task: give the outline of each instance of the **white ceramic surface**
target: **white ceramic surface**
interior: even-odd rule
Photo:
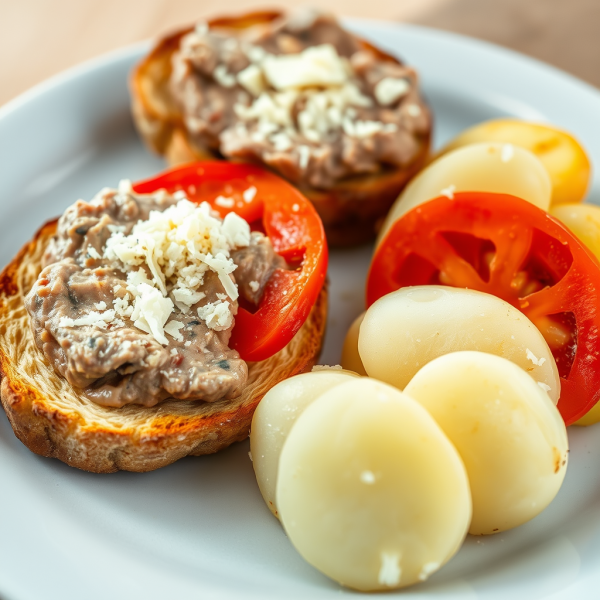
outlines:
[[[244,442],[214,456],[187,459],[150,474],[92,475],[32,454],[15,438],[3,412],[0,416],[0,599],[7,600],[193,599],[316,599],[355,595],[323,577],[300,558],[260,498]],[[86,64],[45,83],[0,109],[0,263],[5,264],[43,221],[57,214],[79,197],[88,199],[103,186],[115,186],[121,178],[140,179],[161,169],[162,161],[148,153],[137,139],[128,112],[127,74],[147,46],[133,47]],[[469,538],[457,556],[426,583],[386,598],[557,599],[600,598],[600,425],[586,429],[570,428],[571,457],[567,477],[558,497],[540,517],[515,530],[491,538]],[[492,117],[508,115],[552,122],[574,132],[588,149],[596,165],[600,164],[600,93],[569,76],[522,56],[473,40],[424,29],[373,22],[350,22],[362,35],[399,54],[421,71],[423,86],[436,114],[437,145],[468,125]],[[322,362],[338,363],[344,331],[362,307],[364,280],[371,250],[366,247],[332,254],[330,271],[332,308]],[[600,182],[597,176],[590,197],[600,199]]]

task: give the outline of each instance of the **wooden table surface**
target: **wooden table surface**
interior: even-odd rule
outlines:
[[[276,5],[286,7],[299,4],[291,1],[229,0],[226,4],[216,0],[48,0],[0,0],[0,105],[37,83],[58,72],[92,57],[134,42],[151,38],[175,28],[208,16]],[[320,0],[313,4],[342,15],[416,23],[461,33],[488,40],[525,53],[555,65],[595,85],[600,87],[600,37],[597,30],[600,23],[600,0],[443,0]]]

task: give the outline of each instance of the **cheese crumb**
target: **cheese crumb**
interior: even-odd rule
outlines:
[[[399,564],[400,560],[400,555],[396,553],[381,552],[380,556],[381,560],[381,565],[378,577],[378,582],[382,585],[390,587],[394,587],[398,585],[401,579],[402,570]]]
[[[309,47],[297,54],[267,55],[263,62],[264,73],[269,83],[277,90],[283,90],[293,88],[301,88],[309,86],[325,86],[340,85],[346,81],[348,77],[344,62],[337,52],[334,46],[329,44]]]
[[[219,299],[217,302],[207,304],[198,308],[197,313],[200,318],[206,321],[207,327],[216,331],[228,329],[233,324],[233,316],[231,312],[229,303]]]
[[[184,323],[176,320],[172,320],[164,327],[164,331],[173,337],[176,341],[183,341],[183,335],[178,331],[184,327]]]
[[[250,64],[249,66],[238,73],[237,80],[248,92],[254,96],[259,96],[264,91],[266,84],[262,70],[256,64]]]
[[[224,87],[229,88],[235,86],[236,82],[236,77],[227,71],[227,67],[221,64],[216,67],[213,72],[213,77],[218,83]]]
[[[299,161],[299,165],[300,169],[304,170],[308,166],[311,152],[309,147],[305,145],[298,145]]]
[[[252,202],[252,201],[256,195],[257,191],[256,187],[252,186],[244,191],[242,195],[245,202],[248,203]]]
[[[97,310],[101,311],[106,310],[107,306],[105,302],[103,301],[101,301],[97,303],[94,303],[94,306]]]
[[[87,248],[87,254],[92,258],[96,259],[100,259],[102,257],[101,256],[93,246],[89,245]]]
[[[419,105],[415,104],[409,104],[406,108],[406,110],[409,115],[410,116],[414,117],[418,117],[421,113],[422,111]]]
[[[250,281],[249,284],[250,289],[254,292],[257,292],[260,286],[259,282],[257,281]]]
[[[115,311],[112,309],[101,313],[96,311],[90,311],[87,315],[74,319],[67,317],[61,317],[59,321],[59,327],[73,327],[89,325],[95,326],[102,329],[106,329],[110,323],[114,322],[115,316]]]
[[[538,359],[528,347],[526,350],[526,355],[527,359],[531,361],[534,365],[538,366],[542,366],[546,361],[547,360],[543,357],[542,357]]]
[[[410,89],[410,85],[405,79],[388,77],[384,77],[377,84],[374,89],[374,94],[378,102],[382,106],[388,106],[394,103],[402,97],[407,94]]]
[[[219,195],[215,200],[215,204],[219,206],[221,206],[225,208],[233,208],[235,204],[235,200],[232,198],[226,197]]]
[[[440,567],[440,562],[430,562],[424,564],[418,577],[419,581],[424,581],[429,578],[430,575],[437,571]]]
[[[360,477],[360,481],[365,484],[370,485],[374,484],[376,480],[375,476],[372,471],[366,470],[361,473]]]
[[[546,384],[543,382],[538,381],[537,383],[540,388],[546,392],[547,392],[551,391],[551,387]]]
[[[454,194],[456,190],[456,186],[452,184],[445,188],[440,191],[440,195],[445,196],[451,200],[455,199],[454,198]]]

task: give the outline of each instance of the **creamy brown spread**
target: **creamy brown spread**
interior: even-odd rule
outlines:
[[[90,324],[74,324],[78,318],[84,320],[92,313],[105,315],[127,295],[127,273],[121,261],[104,257],[107,240],[116,229],[127,235],[137,222],[147,220],[151,211],[163,211],[177,202],[177,198],[166,194],[142,195],[106,189],[90,202],[79,201],[67,209],[59,221],[57,232],[45,252],[43,270],[25,301],[36,343],[59,374],[91,400],[104,406],[119,407],[130,403],[152,406],[167,398],[213,402],[240,396],[247,380],[247,364],[228,345],[233,325],[226,328],[209,328],[203,319],[198,317],[198,309],[225,297],[233,314],[237,312],[238,302],[226,297],[222,283],[213,271],[206,272],[201,289],[204,297],[184,312],[176,306],[170,318],[183,325],[177,333],[177,339],[167,335],[168,344],[159,343],[152,335],[137,328],[128,316]],[[240,296],[250,303],[258,303],[265,285],[275,268],[285,268],[285,263],[274,251],[268,239],[262,234],[252,232],[248,246],[233,250],[230,255],[237,268],[230,277],[238,286]],[[147,277],[152,277],[146,265],[141,265]]]
[[[378,172],[387,167],[404,167],[418,155],[421,138],[429,133],[431,126],[430,113],[419,95],[417,74],[412,68],[390,61],[384,61],[374,52],[365,48],[330,15],[303,10],[268,23],[239,30],[209,29],[201,24],[182,39],[179,50],[174,54],[170,88],[184,115],[186,127],[196,143],[224,156],[261,161],[297,184],[327,189],[348,176]],[[277,58],[285,55],[306,58],[299,67],[307,69],[307,81],[286,77],[286,65],[277,65]],[[305,50],[313,48],[320,54],[312,57],[315,68],[331,69],[332,78],[318,77]],[[299,69],[290,63],[288,73]],[[328,57],[329,50],[337,56]]]

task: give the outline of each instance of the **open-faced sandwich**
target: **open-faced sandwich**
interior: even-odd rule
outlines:
[[[191,164],[132,186],[125,181],[116,189],[102,189],[91,202],[77,201],[57,220],[45,225],[0,275],[0,366],[2,374],[2,403],[17,437],[36,453],[57,458],[73,466],[96,472],[123,470],[149,471],[184,457],[215,452],[247,436],[254,408],[272,386],[291,375],[310,369],[319,353],[325,325],[327,248],[321,221],[310,203],[294,187],[256,166],[220,162]]]
[[[255,162],[268,167],[297,186],[314,204],[323,221],[330,244],[347,245],[373,238],[377,222],[381,220],[408,180],[420,169],[427,157],[431,134],[431,115],[419,92],[417,74],[413,69],[342,28],[332,16],[305,9],[294,13],[264,12],[203,22],[162,39],[134,71],[131,84],[134,119],[145,142],[174,165],[196,159],[223,158]]]

